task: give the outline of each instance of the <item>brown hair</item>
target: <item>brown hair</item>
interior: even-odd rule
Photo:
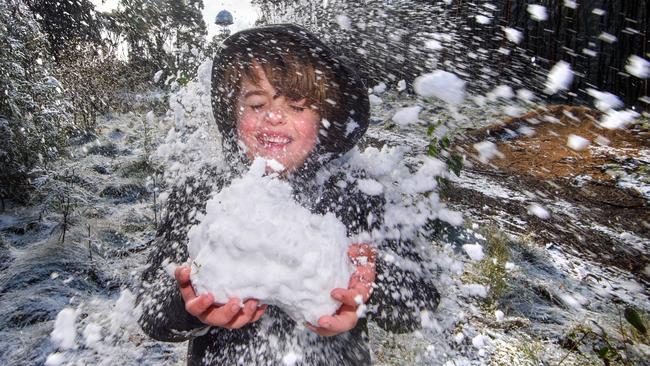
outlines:
[[[287,48],[279,52],[272,52],[268,54],[250,53],[245,54],[241,53],[236,55],[225,69],[224,78],[224,86],[230,91],[228,103],[233,110],[240,92],[242,79],[247,78],[255,84],[259,84],[260,80],[255,68],[260,65],[271,85],[277,90],[279,94],[293,100],[307,99],[307,105],[319,112],[322,118],[330,119],[341,98],[339,91],[339,85],[335,82],[332,70],[328,68],[318,68],[309,57],[296,57],[297,50]]]

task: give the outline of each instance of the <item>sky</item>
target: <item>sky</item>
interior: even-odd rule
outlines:
[[[254,26],[255,21],[258,17],[258,10],[251,4],[249,0],[203,0],[204,4],[203,17],[208,29],[208,40],[210,40],[213,36],[219,32],[219,27],[214,24],[215,17],[220,10],[227,10],[232,13],[234,22],[229,28],[232,33]],[[109,11],[116,8],[119,0],[92,0],[98,11]]]

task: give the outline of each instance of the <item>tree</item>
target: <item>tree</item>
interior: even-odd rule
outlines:
[[[0,3],[0,89],[0,157],[0,199],[7,198],[21,200],[26,199],[26,188],[31,170],[37,166],[44,166],[59,155],[66,144],[67,134],[72,127],[68,117],[69,105],[63,96],[63,87],[50,71],[47,36],[41,32],[31,13],[21,0],[5,0]]]

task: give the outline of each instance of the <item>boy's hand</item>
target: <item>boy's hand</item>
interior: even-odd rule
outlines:
[[[258,306],[259,302],[253,299],[247,300],[242,308],[239,299],[233,298],[229,299],[228,303],[221,305],[214,304],[214,297],[210,294],[204,294],[197,296],[191,284],[190,278],[191,268],[187,266],[178,266],[175,271],[175,277],[183,299],[185,303],[185,308],[187,312],[196,317],[202,322],[208,325],[232,329],[238,329],[248,324],[256,321],[260,319],[267,307],[267,305]]]
[[[350,258],[356,267],[356,271],[352,274],[349,282],[348,289],[336,288],[331,293],[331,297],[343,303],[335,315],[319,317],[318,326],[307,323],[307,327],[316,333],[322,336],[333,336],[353,329],[357,324],[359,317],[358,311],[360,306],[364,306],[371,294],[376,275],[375,268],[376,253],[369,244],[360,244],[356,243],[350,245],[348,252]]]

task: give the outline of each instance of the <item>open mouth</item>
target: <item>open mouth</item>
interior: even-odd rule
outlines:
[[[292,139],[288,136],[280,134],[276,134],[260,133],[256,137],[259,144],[264,147],[268,149],[282,149],[286,148],[286,146],[292,142]]]

